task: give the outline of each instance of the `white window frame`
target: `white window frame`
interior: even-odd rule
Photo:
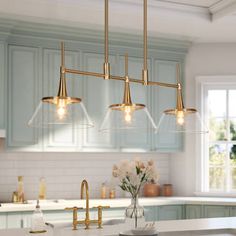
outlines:
[[[208,183],[209,185],[208,164],[207,166],[208,158],[203,158],[208,156],[206,145],[209,146],[208,139],[208,134],[204,135],[198,135],[196,139],[196,190],[195,194],[205,196],[236,196],[236,191],[225,191],[209,192]],[[208,109],[207,104],[205,101],[207,92],[210,89],[229,89],[229,87],[236,90],[236,75],[228,76],[220,75],[222,76],[196,76],[196,106],[202,118],[204,123],[207,124],[208,119],[207,114]]]

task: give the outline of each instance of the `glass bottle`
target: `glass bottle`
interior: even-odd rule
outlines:
[[[24,194],[24,189],[23,176],[18,176],[18,184],[17,195],[18,197],[17,202],[20,203],[24,203],[25,199]]]
[[[46,184],[45,179],[43,176],[41,179],[40,177],[39,190],[39,199],[42,200],[46,199]]]
[[[35,211],[33,213],[31,220],[31,229],[30,233],[41,233],[46,232],[46,228],[44,220],[43,214],[40,208],[39,201],[38,199],[37,202],[37,203]]]

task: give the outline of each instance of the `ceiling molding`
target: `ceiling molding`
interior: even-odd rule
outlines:
[[[209,14],[209,12],[208,8],[199,6],[193,6],[185,4],[181,4],[169,2],[160,1],[156,0],[152,0],[148,1],[148,7],[156,8],[161,9],[166,9],[178,11],[183,12],[193,13],[200,14]],[[143,1],[131,0],[112,0],[111,2],[113,3],[125,5],[134,5],[142,7],[143,5]]]
[[[234,0],[223,0],[218,3],[213,5],[213,6],[209,8],[210,12],[212,15],[211,19],[214,21],[230,15],[231,15],[236,12],[236,1]]]

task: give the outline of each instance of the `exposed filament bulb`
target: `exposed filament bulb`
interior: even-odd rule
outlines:
[[[184,111],[182,110],[178,111],[177,110],[176,116],[176,120],[177,124],[182,126],[184,123],[185,122],[184,117]]]
[[[125,120],[128,124],[129,123],[132,121],[132,107],[130,106],[125,106],[124,112],[125,114]]]
[[[60,120],[63,120],[66,115],[67,111],[67,104],[65,99],[59,99],[57,106],[57,114]]]

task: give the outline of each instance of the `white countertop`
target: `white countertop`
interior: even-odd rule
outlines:
[[[225,218],[218,218],[202,219],[186,220],[164,221],[156,222],[156,226],[159,236],[168,236],[175,235],[177,236],[184,235],[236,235],[236,217],[227,217]],[[48,232],[40,235],[45,236],[105,236],[118,236],[119,232],[126,230],[131,227],[124,224],[119,224],[121,225],[106,226],[102,229],[95,229],[85,230],[82,228],[76,231],[72,231],[71,227],[53,229],[48,227]],[[0,230],[0,236],[24,236],[29,235],[29,229],[11,229],[7,230]]]
[[[157,197],[155,198],[140,198],[140,205],[145,206],[171,205],[185,205],[183,204],[189,205],[193,204],[204,205],[221,205],[236,206],[236,198],[226,198],[204,197]],[[85,207],[85,200],[57,200],[57,202],[50,200],[42,201],[41,200],[40,205],[42,210],[63,210],[67,207],[75,207],[73,206],[81,207]],[[119,199],[90,199],[90,207],[101,205],[108,205],[112,208],[127,207],[130,203],[130,198],[121,198]],[[19,204],[7,203],[1,204],[0,213],[8,212],[27,211],[32,211],[35,209],[36,201],[29,201],[29,204]]]

